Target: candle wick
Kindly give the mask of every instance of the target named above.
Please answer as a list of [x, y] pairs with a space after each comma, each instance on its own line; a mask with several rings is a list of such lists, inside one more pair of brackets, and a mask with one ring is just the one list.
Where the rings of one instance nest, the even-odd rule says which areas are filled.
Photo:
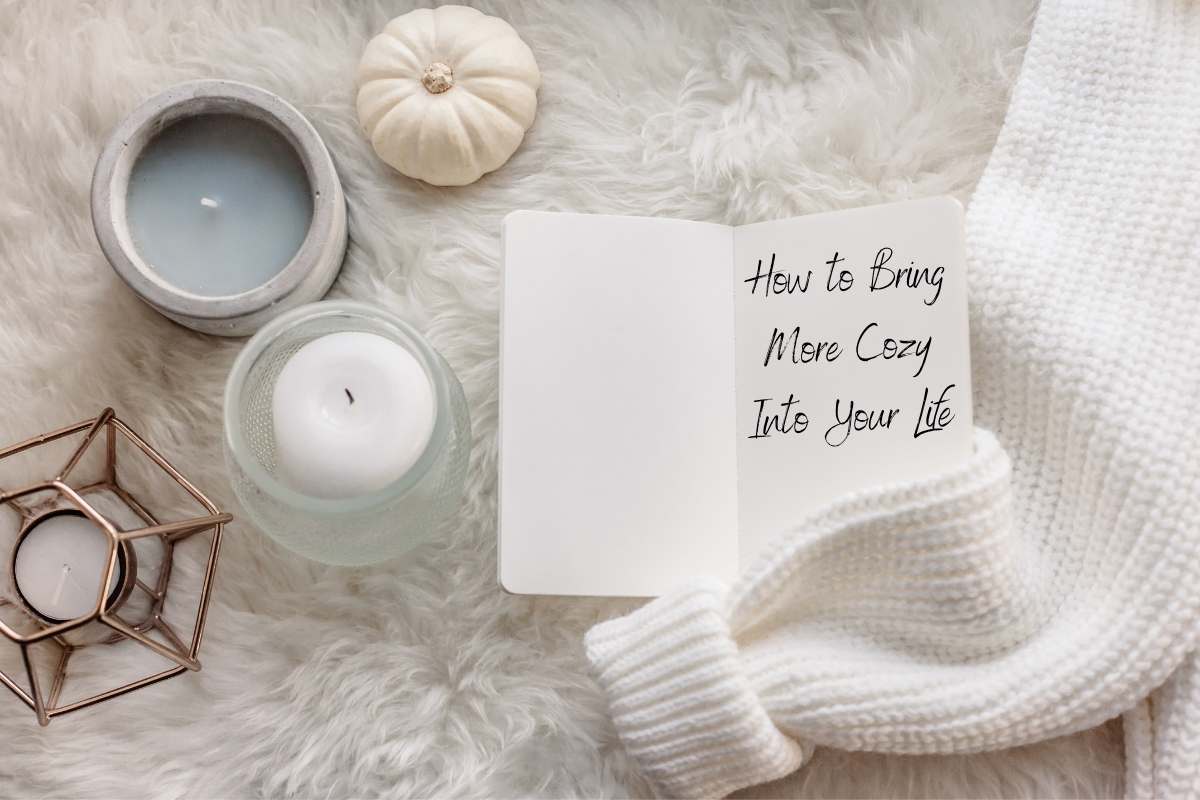
[[64, 563], [60, 576], [51, 604], [56, 606], [60, 600], [67, 581], [70, 575], [71, 569], [69, 565]]
[[217, 208], [219, 205], [218, 201], [208, 197], [201, 197], [200, 204], [208, 208]]
[[351, 405], [353, 405], [355, 401], [354, 397], [348, 388], [345, 388], [344, 391], [348, 398]]

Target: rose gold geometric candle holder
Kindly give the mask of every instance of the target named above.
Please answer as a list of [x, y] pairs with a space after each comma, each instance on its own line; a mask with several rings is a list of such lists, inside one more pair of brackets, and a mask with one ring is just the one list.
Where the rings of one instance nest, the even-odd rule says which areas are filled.
[[12, 548], [0, 571], [0, 680], [47, 725], [51, 719], [200, 668], [198, 657], [224, 525], [232, 520], [108, 408], [97, 417], [0, 449], [0, 509], [4, 514], [1, 545]]

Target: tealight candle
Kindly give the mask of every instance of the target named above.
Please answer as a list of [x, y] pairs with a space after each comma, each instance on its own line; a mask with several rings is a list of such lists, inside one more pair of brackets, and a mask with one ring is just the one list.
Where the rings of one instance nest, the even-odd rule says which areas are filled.
[[[80, 512], [61, 510], [47, 515], [35, 522], [22, 538], [13, 556], [13, 575], [16, 587], [29, 609], [48, 622], [57, 623], [75, 619], [90, 614], [98, 601], [101, 581], [108, 564], [110, 542], [104, 531]], [[110, 602], [115, 601], [124, 580], [124, 559], [118, 549], [118, 559], [108, 586]]]
[[96, 164], [92, 187], [92, 217], [99, 245], [116, 272], [140, 298], [166, 316], [201, 332], [233, 336], [248, 335], [285, 310], [322, 298], [336, 277], [347, 246], [345, 198], [331, 157], [313, 126], [291, 105], [268, 91], [232, 81], [206, 80], [177, 85], [143, 103], [113, 131]]
[[280, 476], [288, 485], [310, 496], [325, 498], [347, 498], [378, 491], [399, 479], [417, 462], [431, 439], [436, 417], [434, 391], [425, 369], [407, 349], [383, 336], [363, 331], [343, 331], [324, 335], [304, 345], [286, 362], [277, 379], [271, 399], [277, 464]]

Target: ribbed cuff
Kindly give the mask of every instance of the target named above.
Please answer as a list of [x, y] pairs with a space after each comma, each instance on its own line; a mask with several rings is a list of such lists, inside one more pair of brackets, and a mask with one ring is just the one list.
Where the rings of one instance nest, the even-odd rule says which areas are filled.
[[1154, 797], [1153, 763], [1153, 729], [1148, 700], [1142, 700], [1122, 716], [1125, 746], [1125, 776], [1124, 797], [1128, 800], [1149, 800]]
[[775, 727], [747, 682], [724, 613], [724, 587], [714, 581], [693, 582], [687, 589], [653, 601], [633, 614], [595, 626], [585, 637], [586, 652], [598, 680], [608, 695], [612, 718], [626, 748], [661, 792], [671, 797], [721, 797], [737, 789], [780, 778], [800, 767], [810, 754], [801, 744], [785, 736]]

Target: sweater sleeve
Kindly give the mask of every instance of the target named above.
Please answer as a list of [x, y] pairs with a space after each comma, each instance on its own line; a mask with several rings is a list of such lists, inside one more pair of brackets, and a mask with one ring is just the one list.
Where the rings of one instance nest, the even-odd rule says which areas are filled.
[[919, 666], [974, 659], [1026, 634], [1035, 621], [1021, 598], [1022, 566], [1007, 549], [1008, 459], [991, 434], [978, 431], [974, 457], [961, 470], [932, 480], [850, 496], [782, 537], [768, 559], [757, 563], [731, 590], [714, 581], [699, 581], [652, 602], [630, 615], [597, 626], [586, 637], [587, 654], [609, 698], [612, 717], [626, 747], [664, 794], [689, 797], [717, 796], [788, 774], [806, 761], [814, 742], [905, 749], [906, 736], [887, 697], [886, 684], [907, 675], [911, 689], [928, 694], [928, 735], [938, 737], [936, 677]]
[[1200, 654], [1193, 652], [1172, 675], [1170, 679], [1147, 699], [1123, 715], [1123, 726], [1126, 745], [1126, 772], [1125, 795], [1129, 798], [1200, 798], [1200, 761], [1196, 758], [1200, 750]]
[[1006, 121], [969, 207], [966, 223], [975, 420], [999, 436], [977, 430], [973, 458], [950, 475], [847, 497], [787, 532], [728, 589], [700, 583], [662, 598], [624, 619], [598, 626], [587, 638], [588, 654], [626, 746], [663, 791], [684, 796], [716, 795], [779, 776], [799, 764], [813, 745], [903, 753], [967, 752], [1020, 745], [1092, 727], [1133, 708], [1183, 663], [1182, 672], [1133, 715], [1131, 791], [1174, 792], [1197, 783], [1185, 755], [1194, 753], [1200, 708], [1200, 681], [1190, 656], [1200, 640], [1200, 333], [1200, 285], [1195, 264], [1200, 245], [1200, 5], [1192, 0], [1042, 0]]
[[655, 600], [634, 614], [595, 627], [587, 637], [587, 652], [610, 698], [610, 710], [626, 748], [637, 758], [642, 769], [666, 795], [684, 797], [723, 796], [737, 789], [786, 775], [802, 765], [810, 752], [802, 743], [777, 729], [750, 683], [724, 612], [726, 591], [720, 583], [705, 581], [689, 586], [678, 593]]

